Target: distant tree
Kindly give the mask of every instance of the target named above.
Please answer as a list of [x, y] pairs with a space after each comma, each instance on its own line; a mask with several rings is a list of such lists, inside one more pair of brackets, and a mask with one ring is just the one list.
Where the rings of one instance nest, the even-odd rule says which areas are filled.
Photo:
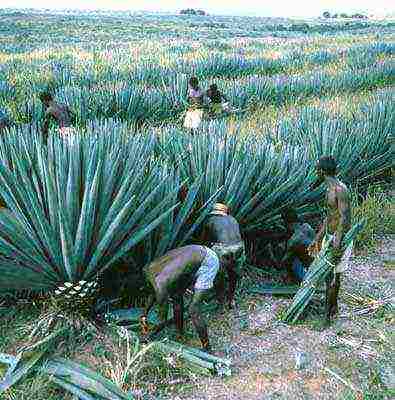
[[205, 16], [208, 14], [203, 10], [188, 9], [184, 9], [180, 11], [181, 16], [182, 15], [196, 15]]
[[349, 18], [347, 14], [343, 13], [341, 13], [340, 16], [342, 18]]
[[355, 13], [357, 14], [352, 15], [352, 18], [361, 19], [365, 19], [369, 18], [365, 15], [359, 13]]
[[326, 11], [323, 13], [323, 17], [326, 18], [331, 18], [331, 16], [330, 12]]

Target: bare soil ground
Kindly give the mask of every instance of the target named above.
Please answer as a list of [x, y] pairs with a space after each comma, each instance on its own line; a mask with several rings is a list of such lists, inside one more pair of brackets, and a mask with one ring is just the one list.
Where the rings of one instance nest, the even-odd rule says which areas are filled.
[[[273, 399], [306, 400], [385, 400], [395, 398], [395, 365], [394, 361], [395, 327], [395, 284], [394, 279], [395, 235], [381, 239], [374, 254], [354, 256], [349, 269], [344, 276], [340, 297], [340, 314], [330, 328], [325, 328], [323, 322], [323, 297], [318, 296], [306, 312], [303, 320], [295, 325], [286, 325], [281, 320], [282, 315], [292, 301], [292, 297], [266, 296], [251, 293], [251, 288], [258, 285], [279, 284], [283, 277], [270, 270], [260, 274], [251, 272], [253, 268], [246, 268], [247, 277], [243, 281], [237, 296], [237, 309], [222, 313], [210, 311], [208, 315], [211, 342], [215, 354], [233, 360], [232, 375], [228, 377], [205, 377], [192, 373], [186, 368], [173, 367], [172, 362], [154, 354], [136, 363], [132, 384], [127, 384], [123, 389], [130, 389], [136, 400], [269, 400]], [[87, 338], [87, 345], [81, 344], [76, 351], [70, 350], [70, 359], [82, 362], [111, 379], [122, 373], [126, 360], [125, 348], [120, 345], [118, 336], [104, 335], [93, 340]], [[32, 323], [40, 314], [40, 307], [25, 310], [26, 305], [22, 304], [5, 312], [0, 324], [0, 350], [14, 355], [26, 339], [26, 324]], [[4, 396], [0, 395], [0, 399], [37, 400], [73, 400], [72, 396], [59, 390], [47, 380], [33, 374]], [[196, 346], [200, 345], [189, 322], [185, 338], [186, 344]], [[175, 340], [175, 333], [173, 328], [163, 331], [163, 335]], [[69, 350], [62, 348], [66, 355]]]
[[[281, 312], [291, 303], [291, 298], [258, 295], [241, 293], [238, 310], [225, 312], [221, 318], [214, 314], [209, 324], [214, 351], [217, 355], [229, 357], [233, 362], [233, 372], [231, 377], [196, 378], [194, 382], [176, 381], [169, 389], [166, 399], [179, 400], [236, 400], [287, 399], [291, 400], [306, 399], [391, 399], [395, 395], [394, 344], [395, 334], [394, 299], [394, 277], [395, 237], [384, 237], [375, 253], [367, 256], [360, 255], [354, 256], [349, 269], [344, 275], [340, 297], [340, 315], [328, 329], [323, 326], [323, 309], [318, 298], [314, 307], [310, 307], [304, 320], [292, 327], [281, 322]], [[355, 295], [362, 300], [360, 304], [353, 304], [349, 294]], [[298, 368], [295, 361], [300, 356], [303, 364]], [[387, 306], [381, 305], [380, 300], [386, 299]]]

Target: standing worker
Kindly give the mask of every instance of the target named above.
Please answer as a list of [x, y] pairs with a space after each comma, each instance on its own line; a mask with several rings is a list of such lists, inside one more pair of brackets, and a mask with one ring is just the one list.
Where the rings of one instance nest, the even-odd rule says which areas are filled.
[[338, 297], [341, 281], [341, 275], [348, 267], [349, 261], [352, 255], [353, 242], [344, 250], [341, 245], [343, 237], [349, 230], [351, 226], [351, 205], [349, 191], [346, 185], [336, 177], [337, 169], [337, 161], [332, 157], [322, 157], [318, 162], [316, 166], [316, 171], [318, 178], [317, 184], [325, 183], [327, 189], [326, 193], [327, 215], [322, 224], [313, 244], [310, 247], [312, 254], [317, 253], [323, 241], [331, 241], [331, 245], [334, 257], [334, 267], [331, 273], [327, 279], [326, 290], [326, 318], [327, 324], [330, 324], [332, 317], [338, 313]]
[[184, 305], [183, 296], [186, 290], [194, 283], [194, 291], [189, 310], [193, 325], [200, 339], [203, 349], [210, 351], [210, 347], [206, 322], [200, 310], [201, 304], [209, 290], [213, 287], [215, 278], [219, 269], [219, 261], [216, 253], [207, 247], [195, 245], [191, 245], [178, 248], [170, 251], [147, 266], [144, 271], [147, 280], [152, 286], [154, 293], [141, 319], [143, 330], [147, 331], [147, 324], [146, 324], [148, 312], [155, 303], [162, 307], [166, 305], [171, 298], [174, 306], [174, 317], [179, 336], [183, 334], [184, 322]]
[[190, 133], [193, 135], [200, 125], [203, 117], [203, 105], [204, 95], [199, 86], [199, 82], [196, 77], [192, 77], [189, 81], [188, 100], [188, 108], [187, 112], [185, 116], [184, 125], [185, 128], [190, 130]]
[[202, 241], [208, 246], [218, 255], [220, 261], [221, 269], [215, 286], [219, 303], [223, 306], [225, 299], [225, 272], [227, 273], [229, 284], [227, 295], [228, 307], [232, 308], [234, 304], [234, 296], [240, 274], [239, 267], [243, 263], [245, 246], [241, 236], [239, 224], [235, 218], [229, 214], [229, 208], [224, 204], [220, 203], [216, 203], [213, 208], [203, 228]]

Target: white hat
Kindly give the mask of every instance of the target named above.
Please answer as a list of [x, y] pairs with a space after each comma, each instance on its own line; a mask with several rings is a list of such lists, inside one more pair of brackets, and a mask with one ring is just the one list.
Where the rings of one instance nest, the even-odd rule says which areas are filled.
[[219, 203], [215, 203], [212, 210], [210, 214], [215, 215], [224, 215], [224, 216], [228, 215], [228, 208], [225, 204]]

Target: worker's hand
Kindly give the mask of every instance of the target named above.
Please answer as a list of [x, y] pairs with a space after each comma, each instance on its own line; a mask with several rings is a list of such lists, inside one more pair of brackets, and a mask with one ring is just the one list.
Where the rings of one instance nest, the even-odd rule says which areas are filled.
[[140, 317], [140, 321], [141, 331], [143, 335], [148, 335], [149, 331], [149, 327], [147, 321], [147, 317], [144, 315]]
[[341, 248], [342, 247], [333, 247], [332, 254], [332, 259], [333, 263], [337, 265], [341, 260], [343, 256], [343, 252]]
[[314, 257], [319, 253], [320, 249], [320, 243], [319, 243], [315, 241], [308, 247], [308, 254], [312, 257]]
[[332, 253], [333, 259], [336, 264], [340, 262], [343, 255], [343, 252], [341, 244], [341, 240], [340, 240], [338, 235], [335, 235], [332, 244]]

